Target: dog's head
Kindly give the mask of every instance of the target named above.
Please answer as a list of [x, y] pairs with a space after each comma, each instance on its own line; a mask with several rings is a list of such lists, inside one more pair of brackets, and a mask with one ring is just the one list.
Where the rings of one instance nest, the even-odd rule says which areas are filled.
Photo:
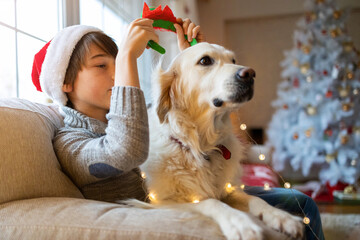
[[154, 94], [156, 110], [161, 123], [167, 120], [167, 115], [171, 110], [186, 112], [190, 118], [192, 117], [196, 118], [205, 111], [222, 112], [236, 109], [244, 102], [250, 100], [253, 96], [255, 71], [250, 68], [236, 64], [234, 53], [218, 45], [206, 43], [200, 43], [187, 49], [179, 54], [173, 61], [169, 68], [165, 71], [158, 67], [154, 77], [157, 81], [158, 87]]

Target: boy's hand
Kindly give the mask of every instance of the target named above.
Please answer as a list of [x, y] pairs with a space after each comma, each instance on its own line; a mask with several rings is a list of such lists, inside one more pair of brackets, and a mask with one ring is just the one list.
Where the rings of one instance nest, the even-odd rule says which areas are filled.
[[127, 34], [120, 45], [119, 52], [121, 55], [126, 54], [130, 54], [130, 56], [136, 59], [141, 56], [145, 49], [149, 40], [154, 40], [152, 41], [159, 42], [159, 38], [154, 29], [152, 25], [154, 20], [144, 18], [140, 18], [133, 21], [129, 26]]
[[[174, 24], [177, 33], [178, 43], [179, 50], [182, 51], [189, 47], [190, 47], [190, 43], [194, 38], [199, 42], [204, 42], [205, 38], [200, 29], [200, 26], [197, 26], [189, 19], [182, 20], [181, 18], [177, 18], [177, 20], [178, 24]], [[187, 35], [188, 40], [186, 40], [184, 35]]]
[[159, 38], [154, 29], [152, 25], [154, 21], [149, 19], [144, 18], [140, 18], [133, 21], [130, 25], [127, 33], [125, 37], [121, 43], [119, 49], [116, 59], [115, 73], [114, 82], [115, 86], [129, 86], [140, 87], [139, 77], [138, 73], [137, 64], [137, 60], [142, 54], [147, 46], [148, 41], [151, 40], [158, 42]]

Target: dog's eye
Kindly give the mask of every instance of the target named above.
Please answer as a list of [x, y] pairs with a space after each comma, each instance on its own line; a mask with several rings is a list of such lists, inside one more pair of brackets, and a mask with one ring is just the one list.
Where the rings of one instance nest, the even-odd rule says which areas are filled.
[[198, 64], [206, 66], [212, 65], [214, 61], [213, 60], [213, 59], [208, 56], [204, 56], [206, 57], [201, 58], [198, 63]]
[[232, 63], [235, 64], [236, 62], [236, 60], [234, 59], [232, 59]]

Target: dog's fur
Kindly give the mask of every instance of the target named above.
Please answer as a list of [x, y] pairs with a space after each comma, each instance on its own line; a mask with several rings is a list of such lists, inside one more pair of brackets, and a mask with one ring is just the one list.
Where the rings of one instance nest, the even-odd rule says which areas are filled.
[[[252, 97], [253, 91], [253, 76], [242, 78], [237, 75], [243, 67], [235, 64], [233, 53], [220, 46], [206, 43], [200, 43], [178, 54], [166, 72], [157, 66], [153, 80], [153, 89], [154, 100], [153, 105], [149, 112], [150, 136], [150, 153], [146, 162], [141, 166], [141, 170], [146, 173], [146, 185], [153, 198], [152, 204], [163, 205], [170, 205], [202, 214], [211, 218], [218, 223], [224, 235], [229, 239], [262, 239], [262, 229], [246, 213], [250, 213], [259, 218], [266, 224], [293, 237], [303, 237], [303, 226], [301, 219], [269, 205], [259, 198], [248, 195], [236, 187], [230, 191], [224, 186], [228, 183], [239, 186], [239, 178], [240, 162], [245, 156], [245, 147], [234, 134], [230, 119], [230, 113]], [[217, 147], [221, 144], [231, 151], [231, 158], [227, 160], [223, 157], [222, 151]], [[195, 200], [200, 200], [200, 203], [191, 203]]]

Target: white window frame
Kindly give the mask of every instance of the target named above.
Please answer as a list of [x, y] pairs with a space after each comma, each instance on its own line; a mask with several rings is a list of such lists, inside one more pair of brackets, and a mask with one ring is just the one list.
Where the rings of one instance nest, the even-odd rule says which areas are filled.
[[[15, 78], [16, 84], [15, 82], [16, 93], [16, 97], [19, 98], [20, 96], [19, 91], [20, 87], [19, 86], [20, 82], [19, 77], [19, 60], [18, 62], [19, 55], [18, 48], [18, 33], [20, 33], [45, 43], [48, 41], [30, 33], [26, 31], [24, 31], [18, 28], [17, 22], [18, 18], [17, 9], [17, 2], [18, 1], [14, 0], [14, 26], [12, 26], [0, 21], [0, 25], [4, 27], [14, 31], [15, 37]], [[57, 0], [58, 12], [57, 10], [58, 18], [58, 31], [63, 27], [61, 23], [62, 21], [62, 9], [58, 7], [63, 3], [61, 2], [66, 0]]]

